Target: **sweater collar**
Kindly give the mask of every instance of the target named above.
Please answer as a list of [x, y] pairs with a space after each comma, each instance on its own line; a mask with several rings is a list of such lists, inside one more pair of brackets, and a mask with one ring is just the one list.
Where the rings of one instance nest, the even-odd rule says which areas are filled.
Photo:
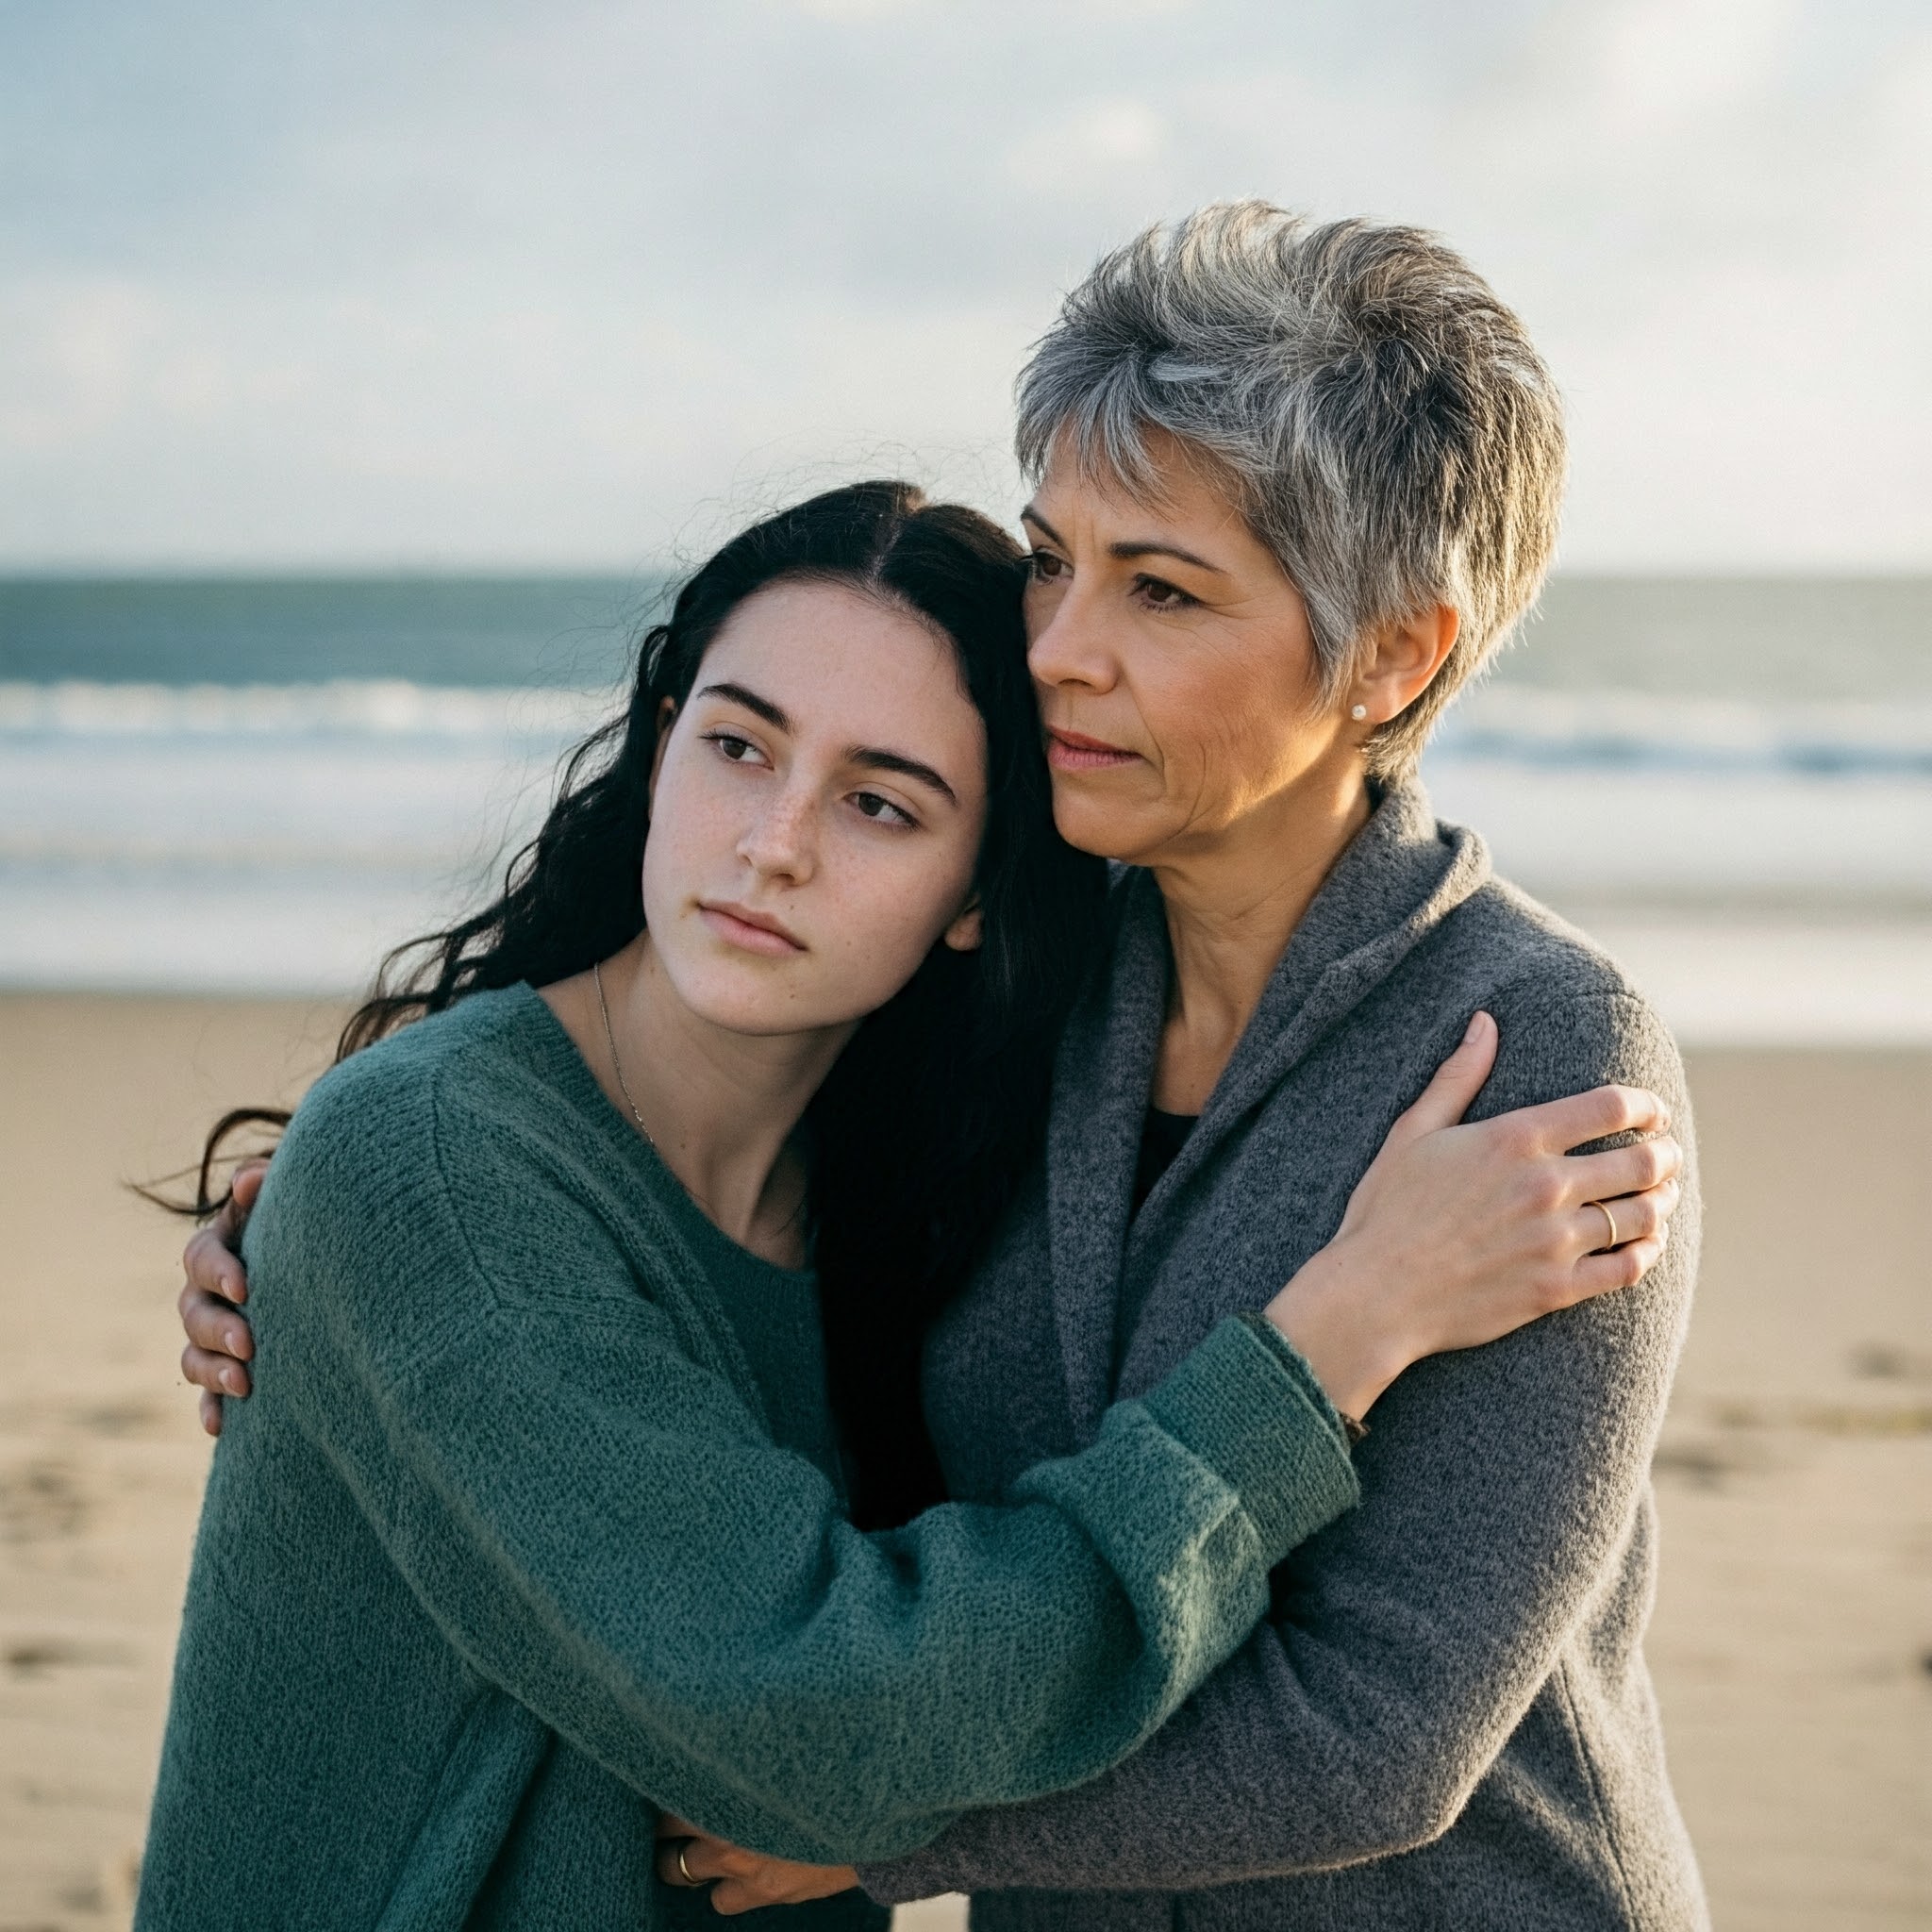
[[[1066, 1029], [1058, 1062], [1049, 1135], [1049, 1215], [1056, 1310], [1076, 1425], [1084, 1437], [1097, 1423], [1110, 1386], [1116, 1306], [1128, 1255], [1133, 1173], [1167, 1004], [1171, 965], [1162, 898], [1150, 873], [1135, 871], [1117, 887], [1118, 928], [1109, 972]], [[1419, 780], [1391, 786], [1331, 871], [1285, 949], [1256, 1009], [1196, 1127], [1133, 1224], [1136, 1247], [1171, 1201], [1318, 1042], [1392, 974], [1404, 958], [1491, 875], [1488, 851], [1475, 833], [1437, 822]]]
[[1194, 1136], [1195, 1163], [1281, 1080], [1319, 1040], [1388, 978], [1414, 948], [1492, 875], [1488, 850], [1475, 832], [1437, 822], [1419, 779], [1387, 791], [1369, 821], [1342, 854], [1292, 936], [1226, 1069], [1209, 1099]]

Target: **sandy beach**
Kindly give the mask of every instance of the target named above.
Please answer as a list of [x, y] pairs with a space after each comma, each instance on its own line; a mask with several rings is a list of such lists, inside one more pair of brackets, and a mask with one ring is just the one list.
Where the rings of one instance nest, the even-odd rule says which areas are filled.
[[[1667, 1541], [1651, 1654], [1681, 1799], [1702, 1856], [1721, 1932], [1873, 1932], [1932, 1924], [1925, 1739], [1932, 1674], [1926, 1574], [1932, 1544], [1932, 1345], [1924, 1229], [1932, 1152], [1932, 1051], [1722, 1048], [1690, 1055], [1709, 1214], [1699, 1310], [1657, 1471]], [[212, 1113], [236, 1100], [291, 1098], [325, 1057], [338, 1011], [327, 1005], [18, 994], [0, 998], [0, 1245], [8, 1335], [0, 1417], [0, 1932], [87, 1932], [125, 1925], [164, 1706], [170, 1654], [208, 1447], [175, 1368], [175, 1260], [184, 1231], [117, 1185], [179, 1165]], [[923, 1926], [958, 1923], [950, 1908], [926, 1908]]]

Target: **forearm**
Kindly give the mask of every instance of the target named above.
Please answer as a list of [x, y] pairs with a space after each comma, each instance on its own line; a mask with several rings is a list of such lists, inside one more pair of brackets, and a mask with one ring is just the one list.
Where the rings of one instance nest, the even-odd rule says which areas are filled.
[[[1078, 1789], [1021, 1805], [974, 1810], [956, 1820], [930, 1843], [901, 1858], [859, 1862], [858, 1881], [874, 1899], [891, 1906], [947, 1893], [1023, 1889], [1059, 1891], [1152, 1890], [1178, 1892], [1282, 1872], [1284, 1821], [1266, 1812], [1242, 1757], [1254, 1749], [1256, 1720], [1269, 1708], [1266, 1674], [1251, 1647], [1227, 1664], [1140, 1753]], [[1304, 1761], [1296, 1784], [1311, 1784], [1324, 1768]], [[1299, 1828], [1297, 1852], [1311, 1849]]]
[[[1287, 1566], [1280, 1594], [1287, 1605], [1134, 1757], [1086, 1786], [1030, 1804], [973, 1812], [907, 1860], [861, 1867], [861, 1881], [883, 1902], [990, 1889], [1178, 1890], [1330, 1868], [1408, 1851], [1447, 1830], [1506, 1744], [1626, 1549], [1650, 1447], [1643, 1428], [1581, 1435], [1566, 1481], [1540, 1482], [1533, 1467], [1580, 1417], [1557, 1405], [1539, 1419], [1528, 1392], [1509, 1413], [1507, 1374], [1456, 1376], [1448, 1360], [1412, 1388], [1397, 1383], [1366, 1449], [1363, 1507]], [[1440, 1459], [1450, 1471], [1481, 1472], [1479, 1497], [1428, 1479], [1425, 1465]], [[1455, 1426], [1464, 1400], [1476, 1427]]]
[[[619, 1490], [649, 1476], [649, 1455], [570, 1473], [574, 1492], [598, 1501], [572, 1538], [504, 1519], [495, 1483], [474, 1484], [443, 1458], [384, 1529], [401, 1569], [458, 1646], [502, 1687], [647, 1796], [723, 1836], [788, 1857], [841, 1863], [925, 1841], [957, 1811], [1077, 1784], [1131, 1752], [1240, 1641], [1265, 1607], [1267, 1572], [1283, 1549], [1342, 1507], [1354, 1486], [1340, 1442], [1271, 1353], [1232, 1326], [1145, 1404], [1124, 1405], [1091, 1451], [1028, 1473], [1008, 1507], [940, 1509], [889, 1538], [858, 1537], [807, 1464], [741, 1441], [728, 1451], [729, 1474], [686, 1467], [670, 1491], [691, 1498], [687, 1511], [625, 1512]], [[430, 1463], [464, 1424], [422, 1387], [407, 1408], [430, 1420], [412, 1455]], [[597, 1517], [605, 1537], [630, 1540], [634, 1565], [585, 1564]], [[454, 1400], [475, 1414], [479, 1373], [473, 1362], [449, 1381]], [[531, 1397], [553, 1415], [563, 1394], [550, 1376], [537, 1376]], [[522, 1399], [501, 1388], [490, 1404], [513, 1413]], [[594, 1442], [600, 1430], [568, 1425], [569, 1440]]]
[[815, 1863], [896, 1854], [931, 1837], [953, 1812], [1074, 1785], [1126, 1755], [1237, 1647], [1266, 1608], [1268, 1574], [1284, 1553], [1355, 1500], [1355, 1474], [1333, 1414], [1274, 1344], [1229, 1322], [1145, 1399], [1119, 1405], [1090, 1449], [1026, 1472], [1003, 1507], [948, 1506], [884, 1537], [856, 1532], [823, 1472], [775, 1446], [755, 1421], [680, 1250], [641, 1224], [614, 1241], [610, 1209], [558, 1169], [545, 1134], [525, 1146], [499, 1114], [432, 1113], [433, 1089], [399, 1085], [379, 1135], [358, 1101], [365, 1074], [352, 1061], [313, 1095], [286, 1140], [250, 1233], [256, 1307], [288, 1416], [344, 1478], [389, 1563], [468, 1665], [634, 1789], [720, 1835]]

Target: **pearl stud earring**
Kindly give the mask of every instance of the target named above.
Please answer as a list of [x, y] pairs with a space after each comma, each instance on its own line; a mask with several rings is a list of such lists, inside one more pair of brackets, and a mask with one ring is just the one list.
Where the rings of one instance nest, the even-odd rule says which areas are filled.
[[1366, 705], [1358, 703], [1351, 708], [1350, 715], [1353, 720], [1359, 722], [1366, 719], [1368, 713]]

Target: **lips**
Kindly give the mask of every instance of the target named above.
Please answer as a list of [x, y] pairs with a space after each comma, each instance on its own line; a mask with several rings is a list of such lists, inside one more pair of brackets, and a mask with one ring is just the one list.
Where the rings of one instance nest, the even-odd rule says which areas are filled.
[[1140, 762], [1139, 755], [1086, 735], [1060, 727], [1049, 726], [1047, 732], [1047, 755], [1050, 767], [1058, 771], [1078, 772], [1115, 769]]
[[698, 913], [714, 936], [739, 949], [774, 958], [792, 957], [808, 949], [782, 923], [771, 915], [734, 902], [699, 902]]

